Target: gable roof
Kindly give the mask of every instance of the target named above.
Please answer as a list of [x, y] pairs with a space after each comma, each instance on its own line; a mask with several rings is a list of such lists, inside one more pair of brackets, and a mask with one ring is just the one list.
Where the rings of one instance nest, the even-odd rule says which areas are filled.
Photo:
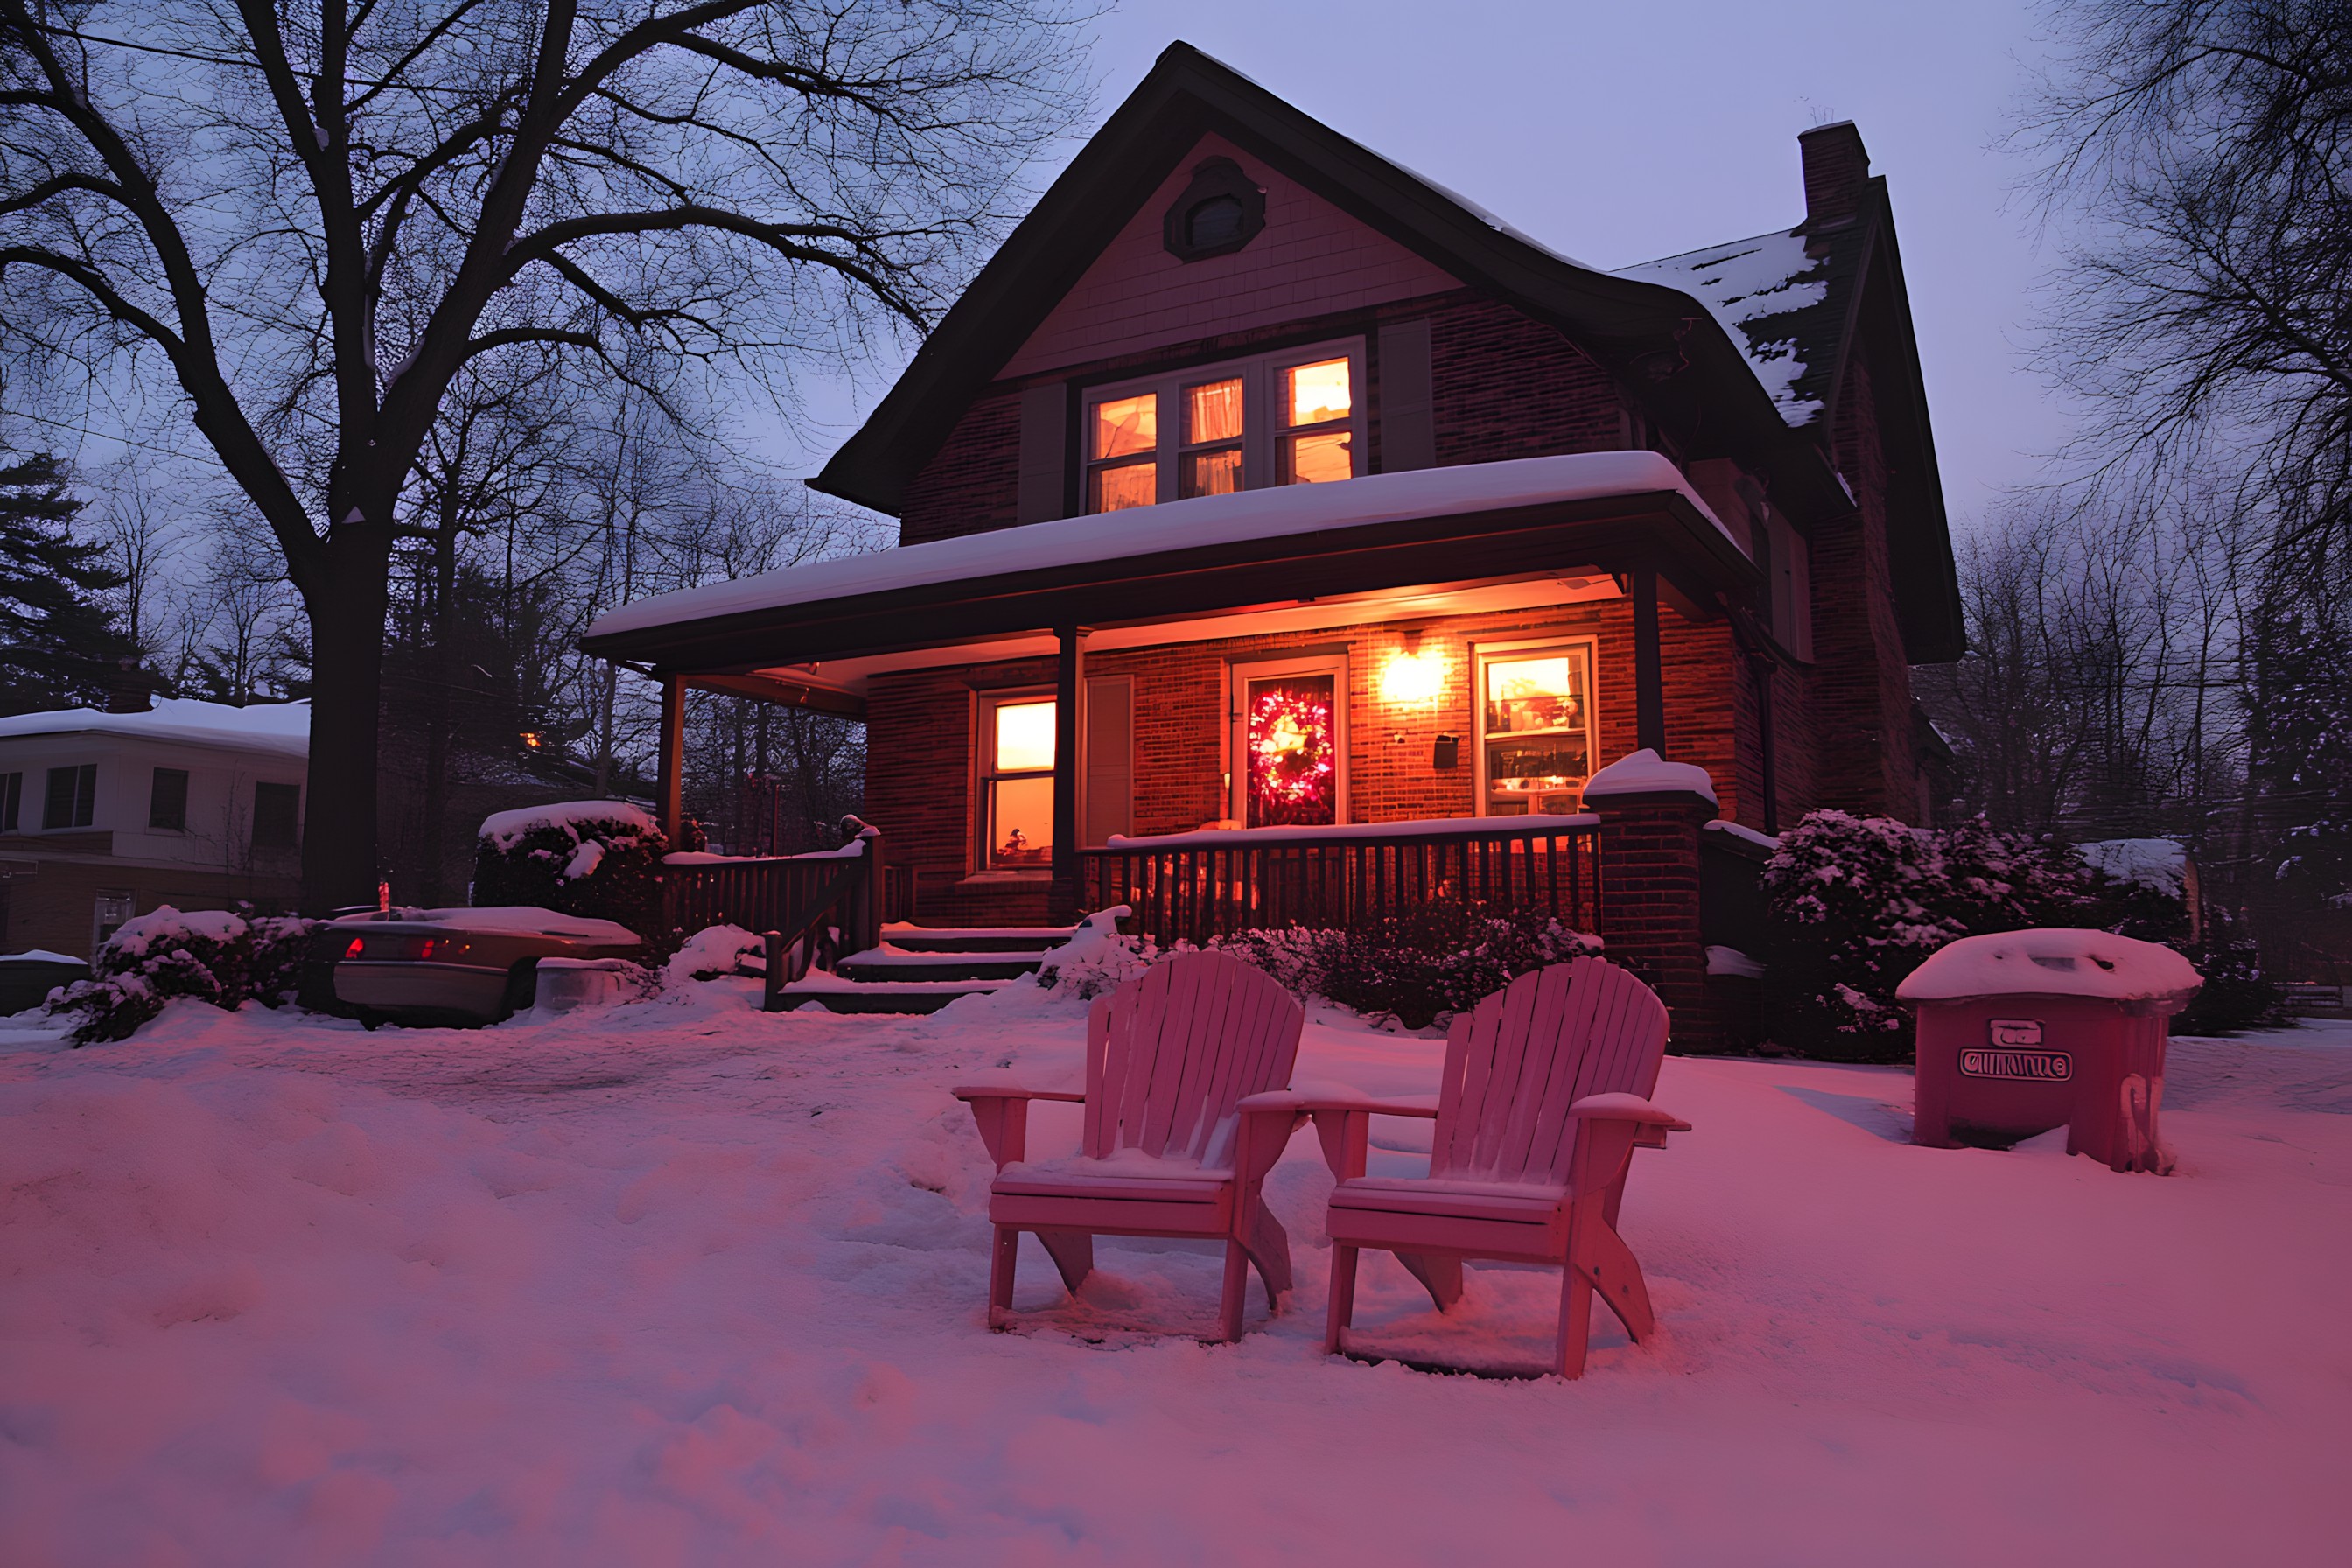
[[1664, 412], [1706, 415], [1693, 423], [1711, 446], [1687, 457], [1736, 456], [1770, 480], [1774, 502], [1803, 523], [1849, 513], [1853, 504], [1827, 444], [1870, 284], [1879, 279], [1892, 302], [1888, 359], [1905, 414], [1885, 434], [1900, 447], [1907, 512], [1888, 541], [1906, 654], [1919, 662], [1957, 658], [1966, 645], [1944, 504], [1884, 178], [1868, 178], [1857, 216], [1810, 229], [1805, 226], [1608, 272], [1543, 246], [1480, 205], [1346, 137], [1189, 45], [1177, 41], [1093, 136], [939, 323], [890, 391], [810, 484], [819, 489], [896, 516], [911, 479], [1105, 247], [1204, 135], [1213, 132], [1267, 162], [1342, 211], [1475, 289], [1557, 328]]
[[1201, 136], [1213, 131], [1266, 160], [1339, 208], [1469, 284], [1556, 326], [1632, 380], [1643, 379], [1634, 362], [1664, 352], [1668, 366], [1687, 366], [1710, 392], [1710, 432], [1771, 478], [1778, 498], [1794, 512], [1825, 514], [1851, 506], [1817, 441], [1792, 437], [1787, 422], [1748, 362], [1747, 346], [1686, 291], [1643, 278], [1612, 276], [1550, 250], [1462, 197], [1341, 135], [1216, 60], [1176, 42], [1054, 183], [942, 320], [871, 416], [810, 483], [821, 490], [896, 515], [913, 475], [943, 444], [954, 423]]

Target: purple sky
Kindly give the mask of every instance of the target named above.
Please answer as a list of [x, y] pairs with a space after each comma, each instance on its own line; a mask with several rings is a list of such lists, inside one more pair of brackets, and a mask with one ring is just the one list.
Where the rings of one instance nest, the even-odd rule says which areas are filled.
[[[1648, 5], [1372, 0], [1344, 6], [1255, 0], [1135, 0], [1097, 25], [1100, 114], [1117, 105], [1171, 40], [1181, 37], [1365, 144], [1475, 199], [1556, 248], [1612, 268], [1795, 224], [1802, 211], [1796, 134], [1818, 122], [1854, 120], [1892, 191], [1948, 499], [1956, 527], [1967, 530], [2002, 487], [2032, 480], [2066, 426], [2051, 389], [2022, 367], [2021, 353], [2037, 310], [2032, 288], [2048, 261], [2011, 187], [2024, 165], [1994, 145], [2041, 50], [2030, 7], [2009, 1], [1936, 6], [1835, 0], [1762, 6], [1727, 0]], [[817, 460], [847, 432], [836, 426], [809, 441]]]

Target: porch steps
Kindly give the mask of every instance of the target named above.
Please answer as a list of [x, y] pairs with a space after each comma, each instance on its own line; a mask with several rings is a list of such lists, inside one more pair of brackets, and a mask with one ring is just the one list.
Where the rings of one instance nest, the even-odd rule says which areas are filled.
[[787, 1009], [812, 999], [830, 1012], [847, 1014], [929, 1014], [964, 996], [993, 991], [1020, 976], [1034, 973], [1051, 951], [1069, 940], [1075, 927], [922, 927], [894, 923], [884, 928], [883, 946], [843, 959], [832, 973], [814, 973], [784, 989], [781, 999]]

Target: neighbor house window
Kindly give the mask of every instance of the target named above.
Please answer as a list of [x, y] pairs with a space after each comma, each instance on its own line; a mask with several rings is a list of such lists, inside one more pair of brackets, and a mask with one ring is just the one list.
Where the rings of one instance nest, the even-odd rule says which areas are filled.
[[1276, 485], [1340, 480], [1364, 473], [1363, 357], [1360, 342], [1349, 342], [1226, 363], [1097, 389], [1087, 395], [1087, 510], [1097, 513]]
[[1243, 826], [1331, 826], [1347, 820], [1347, 677], [1344, 658], [1327, 656], [1234, 667], [1232, 677], [1234, 816]]
[[23, 774], [20, 771], [0, 774], [0, 832], [16, 832], [20, 827]]
[[290, 849], [298, 847], [300, 786], [295, 784], [265, 783], [256, 784], [252, 828], [252, 847], [256, 849]]
[[182, 832], [186, 829], [189, 775], [186, 770], [158, 768], [153, 770], [149, 827]]
[[1582, 784], [1592, 772], [1595, 750], [1592, 645], [1589, 642], [1479, 649], [1475, 655], [1481, 701], [1478, 718], [1482, 808], [1484, 815], [1518, 815], [1576, 811]]
[[90, 826], [94, 815], [96, 768], [95, 763], [47, 769], [42, 826], [46, 830]]
[[983, 869], [1013, 870], [1050, 867], [1053, 850], [1057, 703], [1051, 695], [1021, 694], [983, 696], [980, 704], [982, 767], [979, 795]]

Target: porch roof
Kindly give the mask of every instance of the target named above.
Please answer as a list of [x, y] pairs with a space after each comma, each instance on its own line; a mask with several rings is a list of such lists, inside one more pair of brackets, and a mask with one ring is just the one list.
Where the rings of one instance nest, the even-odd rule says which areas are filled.
[[1063, 626], [1132, 623], [1415, 584], [1650, 564], [1688, 598], [1705, 604], [1718, 588], [1748, 588], [1757, 574], [1744, 550], [1667, 458], [1647, 451], [1612, 451], [1452, 467], [1202, 498], [1112, 513], [1056, 520], [814, 563], [648, 598], [599, 617], [582, 642], [585, 652], [683, 671], [745, 671], [814, 658], [882, 653]]

